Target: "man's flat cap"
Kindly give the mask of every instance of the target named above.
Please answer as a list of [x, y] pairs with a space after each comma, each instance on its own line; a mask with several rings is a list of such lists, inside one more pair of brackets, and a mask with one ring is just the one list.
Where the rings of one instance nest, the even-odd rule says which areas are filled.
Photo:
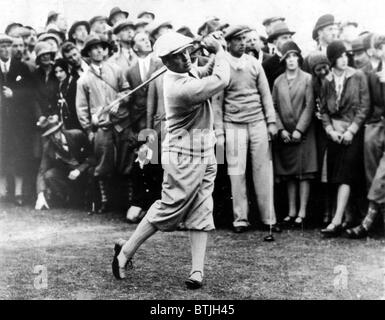
[[247, 32], [251, 31], [251, 29], [249, 26], [245, 25], [235, 25], [233, 26], [229, 26], [226, 31], [226, 33], [224, 36], [225, 40], [228, 41], [238, 36]]
[[265, 26], [269, 25], [274, 22], [279, 21], [283, 21], [281, 22], [285, 21], [285, 18], [284, 17], [276, 16], [274, 17], [267, 18], [263, 20], [262, 25]]
[[154, 45], [154, 51], [159, 58], [164, 57], [168, 55], [176, 54], [193, 45], [193, 39], [185, 36], [179, 33], [172, 31], [164, 34], [157, 39]]

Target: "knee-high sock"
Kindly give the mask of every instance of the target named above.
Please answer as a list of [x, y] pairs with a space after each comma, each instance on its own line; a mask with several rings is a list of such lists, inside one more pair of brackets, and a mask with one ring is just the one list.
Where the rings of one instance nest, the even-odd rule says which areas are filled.
[[192, 256], [192, 267], [191, 272], [196, 271], [201, 271], [203, 277], [204, 262], [205, 258], [208, 235], [208, 233], [207, 232], [199, 231], [190, 231], [191, 252]]
[[157, 230], [154, 225], [149, 222], [146, 218], [143, 218], [130, 238], [124, 245], [118, 257], [119, 263], [122, 268], [128, 260], [132, 258], [139, 247], [150, 237], [154, 234]]

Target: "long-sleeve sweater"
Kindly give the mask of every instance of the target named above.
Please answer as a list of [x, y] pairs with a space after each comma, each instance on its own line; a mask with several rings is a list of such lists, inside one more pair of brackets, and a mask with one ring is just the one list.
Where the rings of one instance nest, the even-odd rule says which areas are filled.
[[176, 152], [193, 156], [210, 156], [214, 149], [215, 139], [213, 131], [213, 114], [209, 98], [222, 90], [228, 85], [230, 74], [229, 66], [224, 51], [219, 51], [216, 56], [212, 75], [201, 78], [195, 73], [193, 69], [188, 73], [178, 73], [167, 71], [164, 77], [164, 92], [167, 132], [163, 146], [164, 152]]

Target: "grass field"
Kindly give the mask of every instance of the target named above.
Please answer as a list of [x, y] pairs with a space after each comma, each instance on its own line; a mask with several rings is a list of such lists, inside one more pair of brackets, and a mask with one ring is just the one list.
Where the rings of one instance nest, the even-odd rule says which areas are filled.
[[[276, 236], [276, 242], [266, 243], [262, 241], [266, 233], [259, 231], [253, 231], [238, 235], [224, 229], [212, 233], [209, 243], [205, 275], [205, 286], [196, 292], [185, 289], [184, 281], [190, 270], [189, 238], [187, 232], [158, 233], [141, 247], [134, 259], [134, 268], [126, 280], [118, 281], [113, 278], [110, 265], [113, 253], [113, 241], [119, 237], [128, 238], [136, 226], [125, 224], [122, 214], [115, 213], [89, 216], [84, 212], [73, 210], [56, 210], [37, 212], [29, 208], [18, 208], [0, 203], [0, 299], [7, 299], [172, 299], [339, 299], [382, 299], [385, 295], [385, 262], [384, 239], [347, 240], [342, 238], [325, 240], [321, 238], [318, 230], [286, 231]], [[40, 282], [41, 277], [48, 281]]]

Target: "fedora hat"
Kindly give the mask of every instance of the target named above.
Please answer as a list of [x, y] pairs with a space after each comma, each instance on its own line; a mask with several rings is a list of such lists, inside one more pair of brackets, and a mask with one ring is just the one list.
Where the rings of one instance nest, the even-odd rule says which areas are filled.
[[68, 33], [68, 37], [70, 41], [74, 41], [73, 36], [73, 35], [76, 31], [76, 29], [80, 26], [85, 26], [88, 34], [90, 31], [90, 25], [88, 21], [75, 21], [70, 28]]
[[112, 22], [111, 21], [115, 15], [120, 14], [118, 13], [123, 13], [123, 15], [124, 13], [126, 20], [129, 15], [129, 12], [121, 10], [119, 7], [115, 7], [111, 9], [108, 19], [108, 21], [107, 21], [110, 26], [112, 26]]
[[88, 57], [88, 53], [90, 49], [92, 46], [100, 44], [107, 48], [108, 47], [110, 47], [110, 45], [108, 41], [103, 39], [103, 38], [96, 34], [92, 34], [86, 37], [84, 48], [81, 51], [82, 56], [87, 57]]
[[41, 117], [37, 123], [37, 126], [41, 128], [42, 132], [43, 132], [41, 136], [46, 137], [56, 132], [62, 127], [63, 123], [59, 121], [58, 116], [56, 115], [52, 115], [47, 118], [45, 117]]
[[321, 29], [330, 25], [336, 24], [336, 23], [334, 15], [330, 14], [325, 14], [318, 18], [318, 19], [313, 29], [312, 36], [313, 40], [315, 40], [316, 41], [318, 37], [318, 31]]
[[149, 14], [147, 15], [151, 15], [153, 20], [155, 19], [155, 14], [149, 11], [143, 11], [141, 12], [137, 15], [138, 20], [139, 19], [141, 19], [144, 15]]
[[273, 26], [272, 31], [267, 40], [268, 42], [272, 42], [278, 37], [282, 35], [288, 34], [292, 35], [296, 33], [295, 32], [290, 30], [285, 22], [279, 22]]
[[119, 22], [118, 22], [114, 27], [112, 31], [114, 33], [112, 34], [117, 34], [121, 31], [127, 27], [132, 27], [130, 28], [135, 29], [135, 23], [133, 21], [129, 20], [124, 20]]

